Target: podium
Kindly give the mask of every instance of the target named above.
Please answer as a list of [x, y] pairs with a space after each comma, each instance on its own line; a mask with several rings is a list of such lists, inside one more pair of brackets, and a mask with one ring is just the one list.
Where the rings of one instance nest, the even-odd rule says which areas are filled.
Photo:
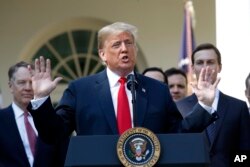
[[[157, 136], [160, 142], [161, 146], [161, 154], [156, 166], [177, 167], [205, 167], [209, 166], [209, 156], [208, 145], [206, 139], [202, 133], [184, 133], [180, 134], [158, 134]], [[92, 136], [73, 136], [70, 141], [67, 154], [65, 163], [65, 167], [93, 167], [102, 166], [115, 167], [122, 166], [117, 156], [116, 147], [117, 142], [120, 136], [116, 135], [94, 135]]]

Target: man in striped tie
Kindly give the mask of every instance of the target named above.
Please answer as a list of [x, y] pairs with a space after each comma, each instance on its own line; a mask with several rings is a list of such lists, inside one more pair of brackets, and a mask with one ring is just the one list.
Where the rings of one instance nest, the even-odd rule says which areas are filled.
[[[232, 157], [237, 153], [245, 153], [250, 151], [250, 120], [247, 106], [246, 102], [227, 95], [216, 89], [215, 98], [213, 101], [211, 110], [214, 114], [218, 115], [218, 119], [208, 126], [208, 128], [204, 131], [204, 135], [207, 137], [210, 144], [210, 149], [211, 167], [228, 167], [233, 161]], [[209, 43], [205, 43], [201, 44], [193, 51], [191, 59], [192, 64], [192, 68], [197, 78], [199, 78], [203, 68], [208, 67], [215, 72], [210, 74], [212, 83], [216, 82], [217, 75], [221, 72], [222, 66], [221, 59], [221, 55], [217, 47]], [[193, 94], [177, 102], [177, 106], [180, 111], [184, 117], [190, 114], [189, 108], [190, 110], [198, 101], [196, 96], [197, 95]], [[232, 80], [233, 83], [233, 77]]]

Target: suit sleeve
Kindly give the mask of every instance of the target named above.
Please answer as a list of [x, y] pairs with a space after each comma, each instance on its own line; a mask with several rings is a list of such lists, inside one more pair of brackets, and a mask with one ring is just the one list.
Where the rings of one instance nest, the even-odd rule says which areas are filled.
[[28, 109], [32, 116], [37, 130], [39, 135], [41, 139], [47, 143], [52, 144], [54, 144], [58, 142], [58, 139], [59, 141], [61, 137], [66, 137], [66, 132], [64, 126], [63, 120], [57, 113], [56, 115], [56, 110], [54, 109], [50, 98], [48, 98], [38, 109], [34, 110], [33, 111], [32, 106], [33, 105], [29, 104]]
[[183, 119], [182, 124], [182, 132], [189, 132], [194, 133], [201, 132], [209, 125], [217, 119], [218, 119], [218, 115], [216, 113], [211, 115], [211, 114], [206, 111], [201, 105], [197, 103], [193, 108], [190, 114], [189, 114]]

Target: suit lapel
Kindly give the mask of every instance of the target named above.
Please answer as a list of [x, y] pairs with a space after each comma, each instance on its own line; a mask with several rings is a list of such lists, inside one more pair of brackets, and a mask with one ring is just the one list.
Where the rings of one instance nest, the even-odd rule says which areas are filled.
[[143, 126], [143, 122], [147, 109], [147, 98], [146, 93], [147, 95], [146, 89], [144, 87], [140, 86], [142, 84], [139, 84], [138, 88], [136, 92], [136, 111], [135, 116], [136, 114], [136, 118], [135, 122], [137, 123], [137, 126]]
[[136, 91], [136, 120], [137, 126], [143, 127], [141, 126], [143, 126], [143, 122], [147, 111], [147, 88], [148, 87], [144, 86], [144, 82], [143, 81], [141, 76], [140, 78], [140, 75], [135, 73], [135, 76], [137, 80], [138, 84], [138, 89]]
[[217, 109], [217, 113], [219, 117], [219, 118], [216, 122], [217, 126], [216, 124], [216, 128], [214, 140], [212, 144], [211, 143], [211, 147], [212, 147], [217, 138], [218, 135], [222, 125], [224, 121], [223, 121], [225, 117], [226, 113], [228, 109], [227, 108], [228, 105], [227, 104], [226, 96], [222, 93], [220, 91], [219, 95], [219, 99]]
[[[11, 106], [10, 106], [6, 109], [8, 110], [2, 111], [5, 112], [5, 116], [8, 123], [5, 124], [6, 128], [9, 129], [7, 133], [9, 137], [10, 140], [8, 141], [11, 143], [9, 143], [12, 148], [13, 152], [17, 152], [16, 153], [21, 161], [25, 161], [26, 164], [29, 164], [28, 160], [22, 140], [19, 133], [15, 118], [14, 112]], [[22, 162], [21, 163], [22, 165]]]
[[112, 100], [109, 83], [108, 80], [106, 72], [106, 70], [102, 71], [104, 72], [99, 73], [101, 74], [97, 77], [96, 84], [96, 92], [100, 92], [98, 93], [99, 97], [99, 101], [101, 105], [101, 107], [109, 125], [112, 130], [113, 134], [117, 134], [118, 132], [116, 120], [115, 112]]

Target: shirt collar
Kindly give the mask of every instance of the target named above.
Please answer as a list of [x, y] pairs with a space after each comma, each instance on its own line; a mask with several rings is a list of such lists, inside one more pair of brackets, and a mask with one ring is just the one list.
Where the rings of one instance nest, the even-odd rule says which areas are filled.
[[220, 90], [216, 89], [214, 102], [213, 102], [212, 106], [214, 110], [215, 109], [217, 112], [217, 108], [219, 99], [219, 91]]
[[[118, 81], [120, 78], [120, 76], [115, 73], [108, 68], [107, 69], [107, 74], [110, 86], [110, 87], [114, 87], [117, 86], [118, 82]], [[131, 73], [128, 74], [134, 74], [133, 70]]]
[[16, 119], [22, 116], [24, 112], [22, 109], [13, 102], [12, 101], [12, 106], [15, 116]]

